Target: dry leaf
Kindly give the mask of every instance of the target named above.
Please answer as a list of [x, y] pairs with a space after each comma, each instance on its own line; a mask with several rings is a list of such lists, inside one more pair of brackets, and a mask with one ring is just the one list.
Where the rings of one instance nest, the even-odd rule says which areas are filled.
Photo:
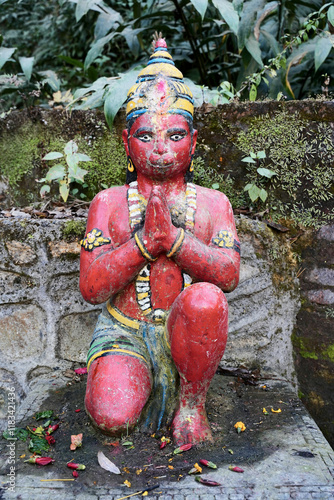
[[99, 451], [97, 456], [99, 465], [104, 469], [115, 474], [121, 474], [121, 472], [117, 466], [106, 457], [102, 451]]

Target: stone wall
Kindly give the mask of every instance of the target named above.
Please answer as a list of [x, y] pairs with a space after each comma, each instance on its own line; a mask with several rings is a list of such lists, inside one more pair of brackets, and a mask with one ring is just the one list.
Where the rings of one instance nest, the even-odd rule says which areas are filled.
[[[0, 353], [1, 359], [0, 384], [3, 403], [6, 399], [6, 387], [15, 385], [18, 398], [23, 398], [36, 378], [49, 372], [70, 368], [84, 362], [100, 308], [84, 303], [79, 290], [79, 262], [80, 248], [78, 240], [66, 241], [63, 237], [63, 231], [66, 221], [52, 220], [33, 220], [27, 217], [0, 219], [0, 235], [2, 243], [0, 250], [0, 288], [1, 292], [0, 313]], [[299, 305], [298, 285], [294, 265], [285, 265], [279, 257], [272, 265], [272, 248], [281, 245], [289, 251], [288, 243], [264, 224], [241, 216], [236, 221], [242, 247], [242, 259], [240, 283], [236, 290], [228, 295], [230, 310], [229, 340], [222, 364], [232, 366], [245, 365], [275, 372], [279, 376], [295, 382], [291, 338]], [[278, 288], [275, 283], [275, 275], [282, 264], [285, 269], [285, 286]]]

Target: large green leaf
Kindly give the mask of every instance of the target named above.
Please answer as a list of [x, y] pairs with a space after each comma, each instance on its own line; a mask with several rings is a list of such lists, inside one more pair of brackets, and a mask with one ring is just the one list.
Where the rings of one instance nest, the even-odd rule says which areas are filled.
[[324, 35], [326, 36], [319, 36], [315, 46], [314, 55], [315, 71], [317, 71], [324, 61], [325, 61], [331, 50], [334, 45], [334, 37], [328, 36]]
[[257, 169], [257, 172], [262, 176], [266, 176], [264, 177], [270, 178], [277, 174], [275, 172], [271, 170], [266, 168], [261, 167]]
[[77, 22], [93, 7], [97, 4], [99, 4], [103, 2], [100, 0], [77, 0], [76, 3], [77, 3], [76, 10], [76, 20]]
[[62, 179], [65, 175], [66, 171], [64, 166], [60, 164], [57, 164], [50, 168], [45, 177], [46, 181], [50, 182], [53, 180]]
[[44, 84], [46, 83], [50, 85], [51, 89], [55, 92], [57, 92], [60, 88], [60, 80], [59, 80], [57, 75], [54, 71], [50, 70], [45, 70], [47, 71], [39, 71], [39, 74], [45, 77], [42, 82]]
[[59, 191], [61, 196], [65, 203], [66, 203], [67, 199], [68, 199], [69, 191], [69, 186], [66, 184], [64, 183], [60, 185]]
[[135, 83], [138, 73], [138, 68], [134, 68], [134, 69], [124, 74], [122, 74], [118, 80], [114, 80], [109, 87], [105, 100], [104, 107], [104, 111], [107, 123], [111, 129], [116, 114], [125, 101], [127, 97], [127, 93], [129, 89]]
[[76, 109], [85, 110], [90, 109], [94, 109], [103, 105], [105, 92], [102, 88], [102, 90], [95, 91], [81, 102], [81, 104], [76, 106]]
[[333, 5], [328, 9], [327, 16], [328, 20], [332, 25], [333, 27], [334, 25], [334, 7]]
[[265, 4], [265, 0], [248, 0], [250, 1], [244, 2], [243, 9], [240, 19], [238, 31], [238, 47], [240, 51], [244, 48], [246, 41], [254, 30], [255, 22], [258, 12], [263, 9]]
[[59, 152], [50, 152], [41, 159], [46, 160], [51, 160], [58, 159], [64, 156], [63, 155], [63, 154]]
[[260, 195], [260, 191], [261, 191], [254, 183], [251, 188], [248, 191], [248, 193], [252, 202], [256, 201]]
[[208, 0], [190, 0], [193, 5], [197, 11], [198, 11], [202, 18], [203, 19], [208, 6]]
[[116, 33], [113, 33], [101, 38], [94, 43], [91, 48], [88, 52], [86, 58], [85, 57], [84, 67], [86, 71], [89, 67], [100, 55], [105, 45], [114, 37]]
[[260, 31], [262, 35], [267, 41], [269, 45], [273, 52], [274, 56], [276, 56], [280, 51], [279, 45], [275, 37], [269, 32], [267, 30], [261, 29]]
[[261, 56], [261, 51], [259, 43], [255, 38], [253, 34], [251, 34], [248, 39], [245, 40], [245, 45], [248, 51], [259, 65], [262, 69], [263, 65], [263, 64]]
[[238, 33], [239, 23], [239, 17], [238, 13], [234, 9], [233, 5], [230, 1], [226, 0], [212, 0], [212, 1], [214, 5], [218, 10], [225, 21], [234, 33], [236, 34]]
[[98, 18], [95, 25], [94, 35], [96, 40], [97, 40], [107, 35], [108, 32], [115, 27], [116, 24], [121, 24], [123, 21], [122, 15], [110, 7], [104, 6], [104, 12], [101, 13]]
[[41, 455], [43, 451], [48, 451], [49, 449], [49, 445], [45, 438], [43, 437], [36, 436], [32, 436], [29, 442], [29, 451]]
[[28, 82], [29, 81], [30, 81], [31, 76], [34, 62], [34, 57], [20, 57], [19, 60], [22, 70]]
[[2, 68], [5, 63], [9, 60], [14, 52], [15, 52], [16, 48], [12, 48], [0, 47], [0, 69]]

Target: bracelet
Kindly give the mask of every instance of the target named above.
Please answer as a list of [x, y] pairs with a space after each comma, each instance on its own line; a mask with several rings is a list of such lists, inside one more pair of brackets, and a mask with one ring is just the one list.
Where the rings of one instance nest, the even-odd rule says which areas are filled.
[[137, 231], [134, 236], [135, 240], [136, 243], [143, 257], [150, 261], [151, 262], [153, 262], [157, 260], [157, 258], [155, 258], [149, 253], [139, 235]]
[[177, 235], [177, 236], [170, 250], [166, 255], [169, 258], [173, 256], [181, 247], [184, 240], [185, 235], [184, 230], [185, 229], [181, 228]]

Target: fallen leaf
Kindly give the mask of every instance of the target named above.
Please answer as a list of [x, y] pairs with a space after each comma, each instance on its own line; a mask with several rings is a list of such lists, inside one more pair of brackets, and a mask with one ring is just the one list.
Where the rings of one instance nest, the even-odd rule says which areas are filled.
[[99, 451], [97, 456], [99, 465], [104, 469], [115, 474], [121, 474], [121, 472], [117, 466], [106, 457], [102, 451]]

